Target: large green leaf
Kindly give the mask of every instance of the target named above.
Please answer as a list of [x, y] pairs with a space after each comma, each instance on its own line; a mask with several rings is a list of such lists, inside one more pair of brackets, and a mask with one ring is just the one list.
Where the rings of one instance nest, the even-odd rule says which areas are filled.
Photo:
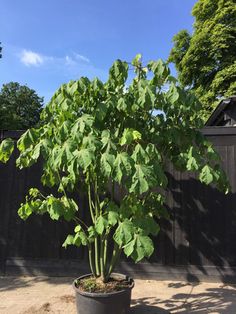
[[101, 135], [101, 139], [102, 145], [103, 143], [102, 149], [106, 149], [106, 152], [110, 152], [111, 150], [111, 152], [115, 151], [117, 147], [116, 146], [112, 138], [112, 135], [110, 131], [108, 130], [103, 130]]
[[120, 222], [117, 228], [113, 237], [116, 243], [121, 246], [121, 245], [125, 245], [133, 238], [134, 230], [133, 224], [130, 220], [126, 219], [122, 222]]
[[[152, 254], [154, 250], [154, 248], [152, 240], [147, 236], [140, 234], [139, 234], [135, 236], [135, 241], [133, 247], [133, 251], [131, 255], [132, 258], [136, 263], [140, 261], [145, 257], [149, 258]], [[128, 253], [130, 253], [131, 249], [130, 249]]]
[[28, 203], [26, 204], [21, 204], [21, 206], [18, 210], [18, 214], [21, 219], [25, 220], [32, 214], [32, 210], [29, 204]]
[[60, 139], [62, 143], [66, 140], [67, 140], [70, 135], [71, 129], [71, 122], [67, 120], [65, 121], [64, 121], [59, 129], [59, 131]]
[[41, 143], [38, 143], [34, 148], [32, 153], [31, 158], [36, 161], [37, 161], [40, 155]]
[[88, 240], [89, 242], [93, 242], [97, 236], [98, 235], [96, 230], [94, 226], [91, 226], [87, 229], [88, 233]]
[[120, 111], [126, 111], [127, 107], [127, 103], [125, 99], [126, 98], [119, 98], [117, 105], [117, 109]]
[[110, 177], [111, 174], [114, 166], [115, 156], [106, 152], [101, 155], [100, 163], [102, 172], [105, 176]]
[[38, 139], [38, 135], [40, 131], [40, 129], [29, 129], [21, 136], [17, 143], [17, 147], [20, 151], [24, 151], [30, 147], [30, 146], [35, 144]]
[[109, 211], [108, 216], [108, 223], [113, 226], [115, 226], [119, 220], [119, 216], [118, 212], [114, 211]]
[[126, 145], [131, 144], [134, 138], [133, 135], [133, 130], [129, 128], [125, 128], [127, 129], [124, 129], [122, 136], [120, 140], [120, 145], [122, 146], [126, 144]]
[[[68, 245], [75, 245], [75, 236], [71, 235], [68, 235], [63, 244], [62, 243], [62, 247], [67, 248]], [[79, 241], [76, 242], [77, 246], [79, 246]]]
[[129, 191], [132, 192], [139, 194], [142, 194], [146, 192], [151, 188], [154, 187], [157, 182], [156, 178], [154, 174], [153, 168], [152, 166], [148, 166], [144, 164], [135, 164], [135, 168], [136, 170], [132, 178], [132, 184]]
[[97, 137], [97, 136], [91, 133], [86, 136], [84, 136], [82, 142], [83, 148], [86, 148], [93, 151], [99, 150], [101, 148], [102, 144]]
[[71, 198], [70, 198], [63, 196], [61, 199], [62, 204], [63, 202], [64, 207], [63, 216], [66, 221], [68, 221], [72, 220], [75, 216], [75, 214], [78, 210], [78, 206], [76, 202]]
[[114, 226], [120, 221], [120, 209], [113, 201], [109, 201], [106, 207], [106, 211], [108, 214], [107, 218], [108, 222], [109, 225]]
[[175, 103], [179, 98], [180, 97], [177, 87], [176, 88], [175, 84], [172, 83], [169, 90], [168, 91], [166, 95], [167, 99], [167, 101], [171, 103], [171, 104], [175, 104]]
[[129, 257], [133, 252], [135, 248], [136, 239], [131, 240], [128, 244], [127, 243], [124, 247], [124, 252], [127, 257]]
[[96, 221], [95, 226], [95, 230], [96, 228], [97, 233], [101, 235], [104, 232], [108, 225], [108, 223], [107, 219], [102, 216], [99, 216]]
[[64, 211], [64, 206], [62, 202], [58, 199], [53, 197], [50, 197], [48, 200], [48, 212], [50, 216], [51, 219], [56, 220], [57, 220], [63, 215]]
[[152, 70], [154, 74], [153, 83], [158, 84], [162, 84], [164, 83], [166, 78], [169, 73], [169, 70], [165, 63], [164, 64], [163, 60], [159, 59], [160, 60], [154, 61], [149, 62], [148, 67]]
[[0, 161], [4, 163], [6, 163], [9, 159], [14, 149], [14, 141], [12, 139], [8, 138], [8, 139], [3, 140], [1, 144], [0, 145]]
[[[149, 158], [149, 160], [147, 157], [145, 153], [141, 153], [141, 157], [143, 154], [143, 157], [144, 161], [153, 160], [155, 162], [161, 162], [162, 157], [161, 156], [160, 152], [157, 149], [156, 145], [155, 145], [152, 143], [148, 143], [147, 148], [146, 146], [145, 152], [148, 154]], [[138, 153], [137, 151], [136, 155]]]
[[92, 88], [93, 86], [94, 91], [102, 92], [101, 91], [103, 90], [104, 86], [103, 87], [103, 82], [96, 77], [91, 83]]
[[139, 90], [140, 94], [139, 99], [138, 101], [141, 107], [150, 109], [153, 108], [154, 108], [156, 98], [155, 95], [155, 89], [154, 89], [147, 85]]
[[123, 152], [116, 154], [116, 158], [114, 162], [115, 180], [121, 183], [123, 177], [129, 176], [132, 172], [133, 164], [133, 162], [131, 158], [128, 153], [124, 152]]
[[75, 227], [75, 231], [76, 233], [74, 238], [74, 242], [73, 244], [77, 246], [81, 246], [79, 245], [81, 244], [85, 246], [87, 245], [89, 240], [88, 241], [88, 237], [87, 235], [82, 228], [78, 228], [76, 229]]
[[148, 152], [143, 147], [139, 142], [135, 147], [135, 148], [133, 152], [132, 157], [136, 163], [144, 163], [144, 164], [149, 162], [150, 158]]
[[110, 69], [109, 74], [109, 80], [112, 85], [116, 85], [120, 86], [124, 85], [125, 82], [128, 76], [128, 64], [125, 62], [120, 61], [122, 60], [118, 60], [116, 61], [115, 61]]
[[199, 163], [196, 158], [197, 158], [197, 154], [194, 152], [194, 148], [192, 147], [191, 146], [187, 155], [188, 158], [186, 167], [187, 169], [187, 170], [191, 171], [198, 170], [199, 166]]
[[147, 213], [145, 216], [135, 217], [134, 216], [133, 222], [134, 226], [142, 231], [143, 234], [147, 235], [151, 234], [156, 236], [159, 232], [160, 231], [160, 227], [152, 216], [148, 216]]
[[78, 132], [84, 133], [86, 131], [90, 131], [94, 123], [95, 119], [92, 115], [87, 114], [83, 114], [81, 117], [76, 120], [71, 130], [72, 134], [74, 134]]
[[94, 155], [92, 150], [87, 148], [85, 149], [78, 150], [74, 152], [74, 155], [80, 167], [84, 170], [86, 170], [92, 163], [94, 159]]
[[208, 185], [208, 184], [212, 183], [214, 178], [213, 176], [212, 169], [207, 165], [205, 165], [202, 169], [200, 174], [199, 177], [200, 181], [203, 182]]
[[120, 140], [120, 144], [121, 146], [125, 145], [129, 145], [130, 144], [134, 141], [140, 140], [141, 138], [141, 133], [138, 131], [131, 128], [127, 128], [125, 129], [124, 130], [122, 136]]

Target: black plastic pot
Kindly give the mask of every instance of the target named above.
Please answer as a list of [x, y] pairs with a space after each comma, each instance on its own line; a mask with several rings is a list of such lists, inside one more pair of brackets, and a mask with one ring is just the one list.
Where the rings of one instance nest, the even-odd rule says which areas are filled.
[[76, 299], [77, 313], [80, 314], [126, 314], [130, 313], [131, 290], [134, 286], [134, 282], [132, 278], [126, 276], [121, 274], [114, 273], [110, 276], [113, 278], [117, 278], [124, 279], [131, 283], [126, 289], [119, 291], [108, 293], [93, 293], [81, 291], [76, 287], [77, 280], [91, 276], [91, 274], [82, 276], [77, 279], [73, 282], [73, 286], [76, 294]]

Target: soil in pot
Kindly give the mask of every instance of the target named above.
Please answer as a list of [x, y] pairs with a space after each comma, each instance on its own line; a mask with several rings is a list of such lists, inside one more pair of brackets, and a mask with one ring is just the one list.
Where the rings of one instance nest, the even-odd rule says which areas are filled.
[[132, 279], [124, 275], [113, 273], [110, 279], [106, 284], [96, 279], [90, 275], [86, 275], [79, 278], [74, 281], [74, 287], [76, 294], [76, 298], [77, 314], [128, 314], [130, 310], [131, 293], [134, 283]]
[[76, 285], [76, 286], [79, 290], [84, 292], [101, 293], [108, 293], [118, 291], [120, 291], [124, 289], [129, 289], [130, 287], [130, 281], [128, 277], [123, 277], [118, 276], [116, 277], [114, 276], [111, 278], [105, 283], [96, 278], [91, 276], [92, 277], [88, 277], [77, 280]]

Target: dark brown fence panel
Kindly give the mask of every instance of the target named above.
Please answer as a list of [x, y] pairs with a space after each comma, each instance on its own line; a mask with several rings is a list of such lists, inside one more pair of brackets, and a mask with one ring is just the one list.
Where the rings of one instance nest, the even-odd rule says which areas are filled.
[[[169, 180], [166, 205], [170, 213], [171, 221], [161, 221], [162, 230], [155, 240], [155, 252], [149, 262], [145, 262], [135, 266], [131, 263], [126, 270], [135, 269], [139, 272], [143, 272], [147, 275], [157, 273], [159, 278], [162, 278], [164, 272], [171, 274], [173, 279], [174, 274], [192, 274], [197, 278], [203, 276], [220, 275], [224, 274], [225, 279], [228, 275], [234, 282], [236, 278], [236, 193], [236, 128], [217, 128], [211, 127], [203, 130], [204, 135], [212, 141], [222, 157], [223, 166], [227, 173], [233, 190], [227, 196], [212, 187], [203, 185], [197, 180], [194, 174], [176, 172], [170, 164], [167, 173]], [[67, 234], [73, 230], [69, 223], [51, 221], [47, 215], [41, 216], [34, 215], [24, 222], [17, 216], [17, 209], [31, 186], [41, 187], [40, 180], [41, 167], [40, 163], [28, 169], [20, 170], [16, 169], [15, 164], [16, 155], [15, 154], [7, 165], [0, 164], [0, 273], [6, 273], [11, 266], [12, 261], [23, 261], [22, 265], [28, 261], [33, 261], [31, 268], [44, 266], [49, 268], [61, 263], [67, 270], [72, 268], [83, 269], [82, 265], [87, 264], [87, 254], [83, 248], [69, 248], [65, 251], [61, 246]], [[86, 197], [81, 192], [78, 197], [79, 205], [82, 215], [86, 218], [88, 214]], [[17, 132], [0, 132], [0, 140], [9, 136], [16, 138], [21, 134]], [[53, 259], [56, 263], [49, 264]], [[77, 261], [73, 265], [73, 260]]]
[[[12, 197], [10, 203], [10, 217], [8, 229], [9, 231], [7, 257], [17, 257], [45, 259], [76, 258], [83, 259], [84, 250], [71, 247], [66, 250], [62, 249], [62, 244], [69, 232], [73, 232], [72, 223], [61, 221], [53, 221], [46, 215], [41, 216], [35, 215], [30, 216], [26, 221], [22, 221], [17, 214], [17, 210], [21, 202], [23, 202], [26, 195], [30, 187], [38, 187], [42, 189], [40, 182], [41, 164], [39, 163], [28, 169], [18, 170], [15, 171], [15, 175], [11, 189]], [[84, 208], [83, 199], [81, 197], [79, 201], [80, 207]], [[14, 168], [16, 167], [9, 164], [9, 167]]]

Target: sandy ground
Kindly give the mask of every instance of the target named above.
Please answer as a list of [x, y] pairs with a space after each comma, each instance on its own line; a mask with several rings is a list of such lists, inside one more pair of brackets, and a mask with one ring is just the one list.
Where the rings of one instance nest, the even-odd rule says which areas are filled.
[[[134, 288], [132, 294], [132, 301], [131, 314], [142, 314], [193, 313], [204, 314], [209, 313], [236, 314], [236, 286], [211, 283], [205, 283], [191, 284], [183, 282], [144, 280], [136, 279]], [[71, 285], [73, 278], [21, 277], [0, 277], [0, 314], [42, 314], [57, 313], [76, 314], [74, 297], [74, 293]]]

